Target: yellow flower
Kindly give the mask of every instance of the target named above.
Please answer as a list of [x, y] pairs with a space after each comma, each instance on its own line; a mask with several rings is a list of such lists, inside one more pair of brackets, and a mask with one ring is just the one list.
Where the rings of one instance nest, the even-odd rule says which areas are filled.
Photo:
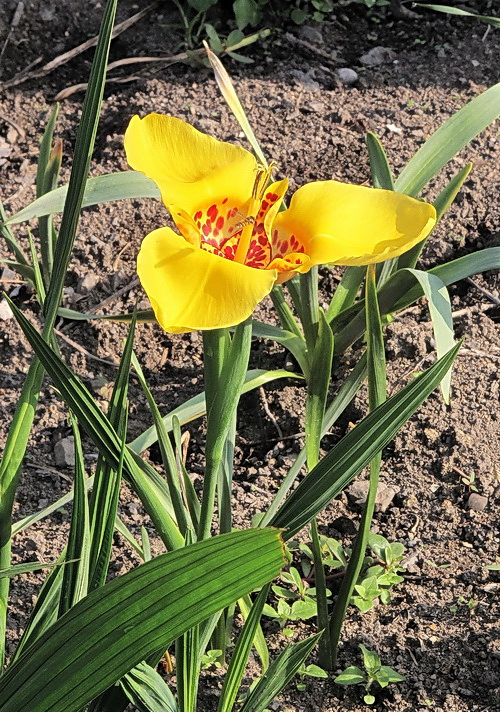
[[133, 116], [125, 135], [125, 148], [129, 164], [156, 182], [180, 234], [167, 227], [155, 230], [144, 238], [138, 258], [138, 274], [160, 324], [166, 331], [174, 333], [232, 326], [247, 318], [261, 299], [269, 293], [274, 285], [319, 264], [362, 265], [383, 261], [401, 254], [426, 237], [436, 222], [433, 205], [394, 192], [330, 181], [313, 182], [300, 187], [292, 197], [288, 209], [278, 212], [289, 181], [271, 182], [271, 170], [259, 166], [251, 153], [238, 146], [216, 140], [177, 118], [152, 113], [143, 119]]

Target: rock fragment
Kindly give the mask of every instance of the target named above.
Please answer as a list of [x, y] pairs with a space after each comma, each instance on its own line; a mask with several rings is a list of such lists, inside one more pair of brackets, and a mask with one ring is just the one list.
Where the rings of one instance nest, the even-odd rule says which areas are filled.
[[391, 61], [397, 56], [392, 49], [386, 47], [378, 46], [373, 48], [359, 58], [362, 65], [369, 66], [378, 66]]
[[56, 466], [61, 467], [74, 467], [75, 463], [75, 455], [74, 436], [69, 436], [62, 439], [55, 444], [54, 449], [54, 458]]
[[315, 80], [307, 73], [300, 70], [293, 70], [292, 74], [294, 78], [301, 88], [307, 91], [312, 92], [319, 92], [321, 88], [320, 84]]

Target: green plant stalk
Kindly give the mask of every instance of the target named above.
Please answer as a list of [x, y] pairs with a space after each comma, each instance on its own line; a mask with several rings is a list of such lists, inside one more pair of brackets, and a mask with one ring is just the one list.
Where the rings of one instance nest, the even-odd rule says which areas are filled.
[[[59, 235], [60, 250], [44, 304], [45, 319], [43, 337], [48, 343], [51, 338], [60, 302], [69, 260], [75, 237], [83, 195], [96, 133], [104, 86], [111, 34], [113, 27], [117, 0], [108, 0], [103, 18], [82, 112], [83, 119], [79, 125], [75, 148], [75, 159], [71, 173], [69, 187]], [[44, 370], [39, 360], [35, 357], [30, 366], [16, 409], [7, 439], [0, 467], [0, 568], [9, 568], [11, 559], [11, 529], [12, 509], [19, 476], [44, 376]], [[3, 665], [5, 649], [6, 619], [9, 579], [1, 579], [0, 584], [0, 670]]]
[[225, 446], [232, 420], [238, 404], [248, 366], [252, 332], [252, 321], [248, 319], [235, 328], [232, 339], [227, 329], [212, 330], [203, 332], [205, 384], [207, 411], [206, 463], [198, 532], [198, 539], [204, 539], [210, 536], [215, 504], [215, 496], [220, 469], [223, 459]]
[[[381, 451], [370, 461], [370, 474], [369, 489], [358, 532], [355, 541], [352, 552], [330, 620], [330, 669], [336, 669], [339, 640], [347, 608], [362, 567], [369, 533], [374, 510], [379, 478], [381, 459]], [[369, 406], [370, 412], [386, 400], [386, 375], [385, 356], [382, 326], [378, 304], [376, 286], [376, 274], [374, 265], [368, 265], [366, 277], [367, 331], [367, 351]]]
[[[302, 324], [309, 353], [310, 369], [307, 383], [308, 387], [306, 404], [305, 425], [306, 438], [305, 442], [307, 467], [309, 472], [316, 466], [319, 460], [321, 439], [333, 357], [333, 335], [324, 315], [318, 306], [318, 268], [314, 268], [300, 278], [300, 290], [302, 310]], [[317, 626], [319, 631], [323, 631], [319, 644], [319, 662], [322, 667], [329, 663], [329, 630], [328, 603], [326, 593], [326, 582], [317, 521], [314, 517], [311, 523], [311, 533], [317, 604]]]

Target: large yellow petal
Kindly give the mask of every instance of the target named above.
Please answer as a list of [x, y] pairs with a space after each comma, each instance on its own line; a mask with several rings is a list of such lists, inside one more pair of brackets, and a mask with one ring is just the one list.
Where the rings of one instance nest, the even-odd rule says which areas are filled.
[[432, 229], [436, 221], [434, 206], [395, 192], [332, 181], [310, 183], [299, 188], [293, 196], [288, 209], [276, 216], [273, 229], [278, 231], [280, 239], [288, 239], [294, 234], [311, 260], [311, 265], [326, 263], [345, 265], [362, 265], [379, 262], [398, 256], [425, 238]]
[[146, 236], [139, 251], [137, 269], [141, 282], [148, 296], [158, 321], [165, 330], [172, 333], [180, 333], [195, 330], [220, 328], [236, 325], [250, 316], [258, 302], [271, 291], [277, 277], [277, 272], [273, 270], [258, 270], [220, 257], [193, 246], [169, 228], [165, 227], [156, 230]]
[[256, 174], [256, 160], [250, 153], [241, 147], [217, 140], [199, 131], [185, 122], [174, 117], [150, 113], [145, 118], [133, 117], [125, 133], [124, 144], [128, 162], [132, 168], [143, 173], [158, 184], [164, 203], [168, 206], [176, 204], [192, 215], [198, 208], [229, 198], [238, 205], [243, 204], [250, 197]]

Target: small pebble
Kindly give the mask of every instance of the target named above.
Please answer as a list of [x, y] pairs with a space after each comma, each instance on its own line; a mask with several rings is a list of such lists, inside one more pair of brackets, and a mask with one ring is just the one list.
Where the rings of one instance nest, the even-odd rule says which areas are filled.
[[479, 512], [484, 511], [488, 503], [488, 498], [484, 496], [477, 493], [471, 493], [468, 499], [467, 506], [471, 509]]
[[359, 76], [355, 70], [348, 68], [340, 68], [336, 70], [336, 74], [342, 83], [346, 85], [352, 85], [358, 80]]

